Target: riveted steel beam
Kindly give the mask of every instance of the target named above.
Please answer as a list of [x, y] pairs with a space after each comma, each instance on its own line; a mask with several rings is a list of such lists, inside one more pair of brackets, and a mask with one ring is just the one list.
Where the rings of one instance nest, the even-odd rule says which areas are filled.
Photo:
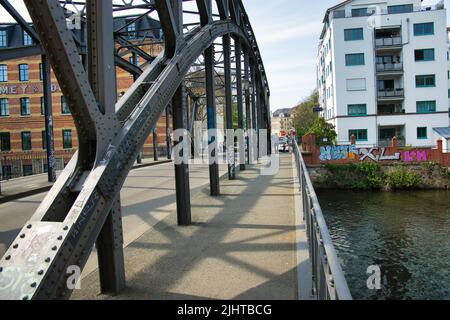
[[242, 62], [241, 42], [239, 38], [235, 38], [236, 75], [237, 98], [238, 118], [238, 134], [239, 152], [239, 156], [240, 170], [243, 171], [246, 169], [245, 162], [246, 162], [245, 155], [245, 143], [244, 120], [243, 98], [242, 81]]
[[248, 49], [244, 50], [244, 74], [243, 79], [246, 84], [245, 93], [244, 91], [245, 99], [245, 127], [247, 132], [246, 139], [247, 160], [247, 164], [251, 164], [251, 158], [250, 160], [251, 153], [250, 149], [251, 147], [249, 134], [251, 127], [251, 110], [250, 87], [250, 71], [249, 66], [250, 62], [249, 58]]
[[228, 171], [228, 176], [230, 180], [234, 180], [236, 177], [235, 157], [234, 138], [234, 134], [230, 134], [234, 128], [233, 125], [233, 107], [232, 94], [231, 59], [231, 51], [230, 49], [231, 39], [230, 35], [225, 35], [223, 38], [224, 63], [225, 83], [226, 120], [226, 124], [227, 134], [227, 139], [226, 143], [227, 147]]
[[[234, 23], [229, 19], [211, 23], [196, 30], [183, 41], [185, 45], [177, 47], [177, 54], [161, 56], [160, 67], [146, 69], [139, 79], [143, 80], [153, 72], [155, 79], [146, 90], [141, 90], [138, 84], [116, 104], [116, 112], [120, 112], [130, 99], [135, 99], [135, 105], [127, 108], [117, 126], [114, 117], [108, 118], [99, 109], [87, 76], [79, 60], [75, 44], [64, 24], [64, 16], [56, 0], [26, 0], [37, 31], [61, 84], [63, 92], [67, 96], [76, 121], [86, 134], [80, 137], [95, 148], [82, 147], [69, 163], [42, 204], [0, 261], [0, 299], [63, 299], [69, 297], [73, 289], [66, 284], [71, 274], [67, 273], [71, 266], [84, 267], [94, 244], [102, 231], [110, 222], [111, 212], [117, 204], [118, 196], [126, 178], [139, 152], [169, 103], [173, 100], [174, 109], [179, 108], [178, 116], [174, 116], [174, 128], [188, 125], [183, 118], [184, 93], [181, 86], [190, 67], [205, 50], [212, 49], [214, 40], [227, 34], [239, 37], [247, 48], [252, 48], [250, 54], [258, 76], [259, 86], [268, 92], [268, 88], [258, 54], [255, 50], [253, 35], [245, 28]], [[210, 51], [206, 60], [210, 87], [214, 85], [214, 50]], [[104, 128], [109, 128], [110, 134], [102, 135]], [[189, 187], [185, 186], [180, 190], [187, 191]], [[186, 194], [178, 191], [177, 197]], [[98, 148], [98, 144], [107, 148]]]

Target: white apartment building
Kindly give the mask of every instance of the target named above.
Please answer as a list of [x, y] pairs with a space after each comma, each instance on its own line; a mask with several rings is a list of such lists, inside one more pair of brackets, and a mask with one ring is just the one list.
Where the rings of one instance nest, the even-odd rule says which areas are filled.
[[435, 146], [436, 142], [435, 128], [445, 128], [449, 126], [450, 72], [448, 59], [449, 45], [446, 24], [446, 10], [442, 4], [424, 7], [420, 0], [349, 0], [341, 3], [327, 10], [320, 42], [317, 64], [318, 87], [323, 118], [337, 127], [339, 144], [349, 144], [351, 135], [355, 134], [358, 146], [388, 146], [395, 135], [401, 145], [420, 147]]

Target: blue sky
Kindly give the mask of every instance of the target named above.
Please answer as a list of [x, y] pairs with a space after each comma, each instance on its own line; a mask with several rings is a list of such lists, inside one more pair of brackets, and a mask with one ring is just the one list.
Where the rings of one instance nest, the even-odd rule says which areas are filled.
[[[343, 1], [341, 0], [268, 0], [242, 0], [250, 17], [261, 50], [271, 89], [271, 107], [273, 111], [282, 108], [293, 107], [315, 89], [315, 60], [319, 38], [322, 28], [322, 22], [326, 9]], [[22, 0], [10, 0], [20, 12], [26, 11]], [[0, 22], [6, 22], [12, 20], [1, 7], [0, 12]], [[439, 0], [424, 0], [423, 5], [435, 4]], [[450, 0], [445, 0], [445, 7], [450, 9]], [[187, 2], [187, 6], [195, 6], [195, 2]], [[450, 17], [448, 17], [448, 24], [450, 27]]]
[[[315, 89], [315, 60], [319, 38], [322, 28], [322, 21], [326, 9], [343, 1], [335, 0], [272, 0], [268, 1], [256, 0], [243, 0], [255, 31], [268, 75], [271, 89], [271, 106], [272, 110], [294, 106]], [[438, 0], [424, 0], [423, 4], [436, 4]], [[450, 0], [445, 0], [446, 8], [450, 8]]]

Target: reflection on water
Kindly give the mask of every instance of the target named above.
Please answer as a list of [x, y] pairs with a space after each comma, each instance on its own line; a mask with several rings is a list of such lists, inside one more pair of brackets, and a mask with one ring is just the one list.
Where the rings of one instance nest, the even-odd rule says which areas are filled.
[[[433, 191], [386, 193], [376, 192], [332, 191], [319, 191], [319, 199], [337, 251], [354, 299], [450, 299], [450, 192]], [[367, 289], [367, 268], [373, 265], [381, 266], [382, 275], [382, 291], [373, 291]]]

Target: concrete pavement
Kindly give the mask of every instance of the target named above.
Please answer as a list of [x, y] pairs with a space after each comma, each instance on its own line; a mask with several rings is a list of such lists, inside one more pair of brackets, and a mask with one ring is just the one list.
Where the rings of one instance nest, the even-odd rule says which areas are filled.
[[[294, 188], [294, 174], [291, 155], [282, 155], [280, 171], [274, 176], [261, 176], [259, 168], [254, 166], [243, 172], [239, 172], [236, 181], [223, 180], [221, 184], [221, 197], [211, 198], [207, 189], [193, 195], [192, 199], [193, 225], [189, 227], [177, 227], [175, 207], [161, 205], [159, 211], [162, 219], [136, 240], [129, 243], [125, 250], [127, 289], [117, 299], [269, 299], [298, 299], [296, 232], [297, 234], [295, 199], [299, 190]], [[74, 292], [73, 299], [111, 299], [112, 297], [99, 295], [98, 272], [93, 272], [81, 281], [82, 290]], [[149, 210], [149, 203], [142, 203], [135, 207], [136, 213]], [[125, 226], [125, 232], [130, 232], [129, 227]]]
[[[0, 204], [34, 195], [45, 192], [49, 191], [53, 184], [48, 182], [48, 174], [40, 174], [38, 175], [28, 176], [4, 181], [0, 181], [1, 187]], [[165, 163], [169, 160], [163, 161], [158, 161], [156, 162], [152, 159], [143, 159], [141, 164], [135, 164], [134, 169], [136, 169], [154, 165], [160, 163]], [[57, 176], [59, 176], [60, 172], [57, 172]]]

